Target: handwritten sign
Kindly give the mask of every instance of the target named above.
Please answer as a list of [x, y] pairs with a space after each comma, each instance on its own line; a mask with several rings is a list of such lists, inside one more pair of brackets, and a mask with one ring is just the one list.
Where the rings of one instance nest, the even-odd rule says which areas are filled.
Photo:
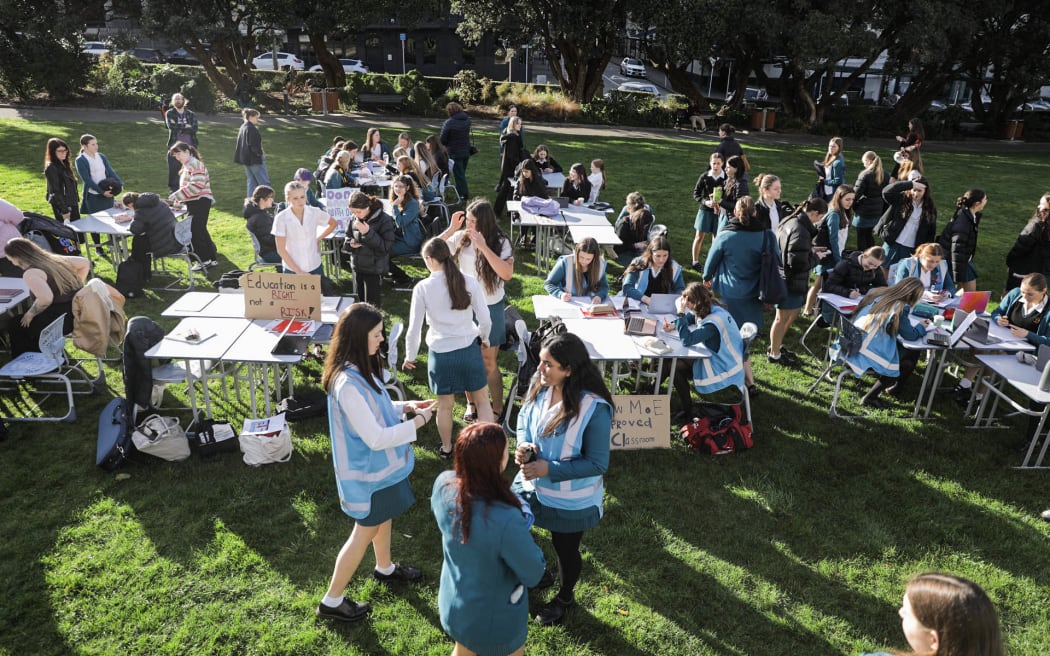
[[360, 189], [352, 188], [339, 188], [337, 189], [326, 189], [325, 194], [325, 204], [326, 210], [331, 217], [337, 221], [338, 225], [337, 230], [346, 231], [352, 220], [352, 216], [349, 209], [349, 199], [351, 195]]
[[615, 411], [611, 428], [611, 450], [626, 450], [656, 448], [670, 448], [670, 408], [668, 395], [614, 395]]
[[304, 319], [321, 320], [321, 276], [305, 274], [281, 274], [269, 272], [256, 271], [246, 273], [240, 277], [240, 286], [244, 290], [245, 304], [245, 317], [251, 319]]

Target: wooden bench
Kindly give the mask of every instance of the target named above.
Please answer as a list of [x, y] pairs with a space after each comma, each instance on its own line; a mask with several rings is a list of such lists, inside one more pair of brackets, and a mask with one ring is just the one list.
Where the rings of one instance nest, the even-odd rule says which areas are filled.
[[405, 96], [401, 94], [360, 93], [357, 100], [359, 107], [369, 107], [382, 108], [387, 107], [395, 109], [401, 108], [405, 100]]

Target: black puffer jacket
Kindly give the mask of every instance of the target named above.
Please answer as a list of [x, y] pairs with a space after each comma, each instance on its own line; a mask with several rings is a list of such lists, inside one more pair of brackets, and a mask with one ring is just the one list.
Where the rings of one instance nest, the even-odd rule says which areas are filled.
[[959, 208], [940, 236], [939, 243], [945, 251], [951, 274], [955, 281], [961, 280], [961, 275], [965, 272], [967, 265], [974, 256], [976, 251], [979, 224], [981, 217], [981, 213], [974, 214], [969, 209]]
[[1032, 218], [1021, 232], [1006, 258], [1006, 262], [1011, 272], [1022, 276], [1033, 272], [1050, 273], [1050, 224], [1037, 218]]
[[[889, 206], [874, 229], [877, 235], [888, 242], [894, 242], [907, 223], [912, 211], [913, 204], [903, 193], [913, 188], [912, 181], [902, 181], [886, 186], [883, 192], [883, 198]], [[924, 211], [921, 217], [915, 240], [915, 246], [934, 241], [936, 236], [936, 228], [937, 216], [935, 211], [928, 213]]]
[[147, 316], [134, 316], [128, 322], [124, 342], [122, 359], [125, 390], [127, 400], [144, 408], [150, 407], [152, 387], [152, 371], [153, 361], [145, 355], [146, 351], [164, 339], [165, 331], [161, 326]]
[[858, 291], [862, 296], [873, 288], [886, 286], [886, 280], [884, 272], [881, 266], [869, 271], [864, 270], [860, 263], [861, 252], [855, 251], [849, 254], [839, 261], [829, 275], [823, 286], [823, 291], [841, 296], [849, 297], [852, 290]]
[[777, 240], [783, 258], [784, 274], [789, 294], [805, 294], [809, 286], [810, 271], [818, 264], [818, 258], [812, 250], [813, 239], [817, 233], [817, 228], [808, 218], [804, 211], [795, 217], [781, 221], [777, 230]]
[[139, 195], [134, 205], [134, 218], [129, 227], [130, 232], [137, 236], [148, 235], [151, 253], [156, 257], [170, 255], [182, 251], [183, 245], [177, 241], [175, 236], [176, 218], [169, 206], [162, 202], [157, 194], [147, 192]]
[[359, 248], [352, 248], [347, 245], [344, 250], [349, 251], [353, 270], [360, 273], [384, 275], [389, 271], [389, 253], [396, 239], [395, 228], [395, 223], [392, 217], [379, 209], [365, 220], [369, 225], [369, 231], [364, 235], [357, 229], [358, 221], [354, 222], [347, 239], [353, 238], [363, 246]]
[[441, 143], [445, 146], [450, 156], [454, 157], [470, 153], [470, 138], [471, 120], [464, 110], [451, 116], [443, 123], [439, 138]]
[[258, 241], [260, 254], [277, 252], [275, 239], [271, 232], [273, 223], [273, 219], [268, 212], [250, 202], [245, 205], [243, 213], [246, 223], [246, 228]]

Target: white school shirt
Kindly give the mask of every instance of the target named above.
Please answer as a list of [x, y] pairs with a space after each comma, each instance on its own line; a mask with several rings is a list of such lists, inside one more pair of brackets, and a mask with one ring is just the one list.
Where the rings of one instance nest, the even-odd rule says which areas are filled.
[[905, 225], [900, 232], [895, 240], [897, 244], [914, 249], [918, 228], [922, 213], [922, 204], [916, 205], [913, 204], [913, 209]]
[[[768, 205], [771, 228], [774, 232], [776, 231], [780, 222], [779, 210], [775, 200]], [[840, 244], [843, 243], [840, 234]]]
[[[97, 154], [94, 156], [89, 155], [85, 152], [83, 154], [89, 165], [90, 174], [92, 179], [96, 184], [106, 178], [105, 171], [105, 165], [101, 157]], [[96, 191], [90, 188], [87, 192], [96, 195], [101, 195]]]
[[[471, 306], [461, 310], [453, 310], [445, 274], [439, 270], [414, 286], [412, 292], [408, 327], [406, 333], [405, 361], [416, 361], [419, 352], [421, 331], [424, 318], [429, 326], [426, 337], [428, 350], [437, 353], [446, 353], [467, 347], [481, 335], [483, 341], [487, 341], [491, 328], [491, 320], [480, 284], [476, 279], [465, 277], [466, 287], [471, 297]], [[478, 324], [473, 323], [476, 316]]]
[[592, 204], [597, 201], [604, 178], [603, 174], [600, 172], [592, 173], [587, 178], [591, 185], [591, 191], [587, 203]]
[[[299, 266], [307, 272], [312, 271], [321, 266], [322, 262], [317, 236], [322, 228], [327, 228], [329, 217], [325, 211], [310, 205], [305, 205], [301, 224], [290, 207], [279, 212], [275, 217], [271, 231], [272, 236], [285, 238], [285, 245], [289, 254]], [[289, 262], [282, 262], [285, 269], [291, 269]]]
[[[466, 277], [477, 279], [476, 264], [477, 255], [473, 242], [458, 252], [457, 257], [460, 270]], [[497, 278], [498, 283], [495, 291], [490, 294], [480, 282], [487, 306], [500, 302], [505, 296], [504, 282], [501, 278]], [[467, 235], [466, 230], [460, 230], [448, 238], [447, 242], [452, 253], [456, 253], [460, 243]], [[513, 256], [513, 249], [509, 240], [503, 235], [501, 242], [500, 259], [505, 260]]]

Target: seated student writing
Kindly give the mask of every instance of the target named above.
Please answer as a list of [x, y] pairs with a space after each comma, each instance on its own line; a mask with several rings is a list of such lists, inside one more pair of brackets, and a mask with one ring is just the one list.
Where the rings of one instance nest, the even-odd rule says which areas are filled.
[[[1022, 339], [1035, 346], [1050, 345], [1050, 311], [1048, 311], [1048, 284], [1045, 276], [1040, 273], [1032, 273], [1023, 278], [1019, 287], [1009, 291], [991, 314], [991, 320], [1003, 327], [1009, 328], [1013, 338]], [[964, 405], [968, 403], [977, 367], [970, 367], [953, 391], [957, 402]]]
[[539, 144], [532, 153], [532, 158], [537, 164], [543, 173], [554, 173], [563, 171], [562, 166], [550, 155], [549, 148], [543, 144]]
[[680, 409], [675, 418], [679, 419], [690, 416], [692, 405], [691, 387], [695, 387], [699, 394], [712, 393], [730, 386], [742, 386], [745, 381], [745, 357], [742, 337], [734, 319], [708, 288], [701, 283], [695, 282], [688, 285], [676, 303], [679, 314], [674, 322], [664, 321], [664, 330], [677, 333], [684, 346], [703, 345], [712, 353], [711, 358], [679, 359], [674, 376], [674, 388], [680, 402]]
[[134, 211], [134, 218], [128, 228], [135, 237], [133, 241], [130, 256], [141, 263], [148, 272], [151, 265], [150, 257], [160, 257], [180, 252], [184, 247], [175, 237], [176, 218], [170, 207], [160, 199], [158, 195], [153, 193], [144, 193], [126, 192], [120, 200], [124, 206]]
[[927, 292], [941, 301], [955, 295], [955, 285], [949, 270], [948, 264], [944, 259], [944, 251], [938, 243], [927, 243], [919, 246], [913, 255], [898, 262], [893, 271], [893, 280], [901, 280], [907, 277], [917, 277], [922, 281]]
[[854, 251], [843, 257], [829, 274], [826, 282], [823, 287], [824, 292], [855, 299], [861, 298], [873, 288], [886, 286], [885, 276], [882, 268], [882, 264], [885, 258], [885, 252], [882, 247], [874, 246], [863, 252]]
[[586, 237], [575, 245], [574, 253], [560, 257], [546, 279], [545, 288], [550, 295], [567, 302], [573, 297], [590, 297], [593, 304], [607, 301], [609, 290], [606, 269], [607, 263], [600, 253], [600, 246], [594, 238]]
[[861, 370], [870, 369], [879, 375], [879, 379], [862, 399], [862, 405], [879, 409], [887, 407], [878, 397], [885, 390], [897, 400], [902, 400], [904, 384], [917, 364], [920, 350], [907, 349], [898, 343], [898, 335], [906, 340], [919, 340], [925, 335], [929, 320], [923, 320], [915, 325], [909, 319], [910, 311], [921, 299], [924, 289], [921, 280], [909, 277], [888, 288], [874, 289], [866, 295], [859, 305], [852, 321], [855, 326], [863, 331], [864, 339], [859, 352], [850, 358], [850, 364]]
[[681, 265], [671, 259], [669, 240], [662, 235], [651, 240], [642, 255], [634, 260], [626, 269], [623, 286], [623, 295], [648, 305], [652, 294], [661, 293], [680, 294], [685, 288]]

